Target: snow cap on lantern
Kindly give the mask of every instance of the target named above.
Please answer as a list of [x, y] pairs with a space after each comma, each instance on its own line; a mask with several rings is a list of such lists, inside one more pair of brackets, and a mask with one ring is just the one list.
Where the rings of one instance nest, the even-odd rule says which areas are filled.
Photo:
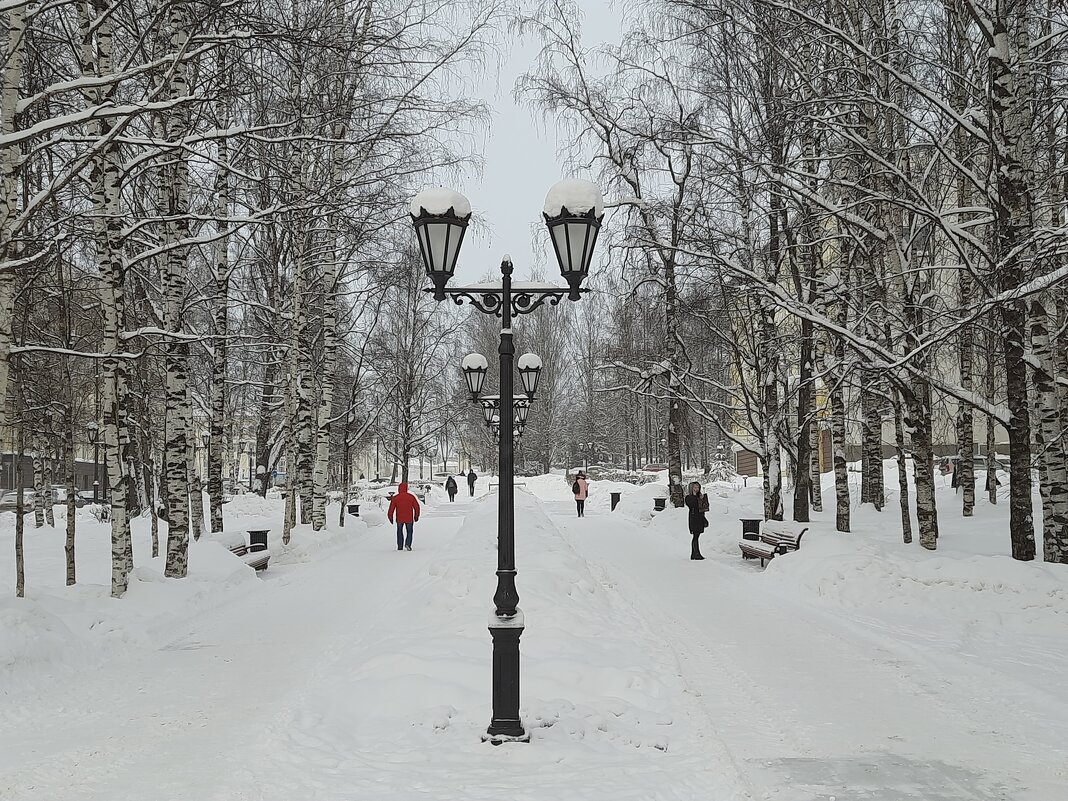
[[417, 217], [422, 213], [441, 215], [451, 212], [460, 217], [469, 217], [472, 212], [469, 200], [461, 193], [442, 187], [430, 187], [419, 192], [412, 201], [410, 207], [410, 212], [413, 217]]
[[445, 297], [444, 289], [454, 273], [461, 244], [471, 216], [471, 206], [467, 198], [460, 193], [441, 187], [423, 189], [412, 201], [410, 210], [426, 272], [434, 284], [434, 298], [442, 301]]
[[591, 182], [577, 179], [565, 179], [554, 185], [547, 194], [543, 209], [545, 219], [562, 276], [568, 283], [570, 290], [569, 299], [577, 301], [582, 282], [588, 274], [601, 222], [604, 215], [604, 202], [599, 188]]
[[598, 186], [592, 182], [580, 179], [564, 179], [553, 185], [547, 194], [543, 209], [544, 214], [548, 217], [558, 216], [566, 211], [572, 214], [583, 214], [592, 210], [598, 219], [604, 215], [604, 206], [602, 194]]

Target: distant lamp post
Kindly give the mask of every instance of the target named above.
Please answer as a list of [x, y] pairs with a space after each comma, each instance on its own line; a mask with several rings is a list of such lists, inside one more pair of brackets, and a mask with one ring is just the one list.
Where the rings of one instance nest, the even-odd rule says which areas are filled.
[[99, 502], [99, 426], [95, 421], [87, 424], [86, 431], [88, 442], [93, 446], [94, 454], [93, 487], [93, 498], [94, 504]]
[[[512, 287], [513, 264], [507, 255], [501, 262], [501, 284], [446, 288], [455, 271], [459, 251], [472, 210], [468, 199], [459, 193], [442, 188], [426, 189], [413, 199], [410, 208], [423, 262], [437, 301], [451, 298], [456, 304], [467, 302], [483, 313], [501, 318], [499, 346], [500, 394], [495, 407], [479, 395], [489, 364], [480, 354], [470, 354], [461, 365], [472, 399], [482, 403], [483, 414], [497, 441], [499, 465], [497, 590], [494, 596], [495, 612], [489, 628], [493, 639], [492, 686], [493, 718], [482, 739], [495, 743], [530, 740], [519, 717], [519, 641], [525, 625], [515, 584], [514, 509], [514, 459], [517, 410], [514, 395], [514, 345], [511, 318], [534, 311], [547, 302], [556, 306], [564, 296], [577, 301], [585, 290], [580, 286], [588, 274], [604, 210], [600, 189], [588, 181], [564, 180], [551, 187], [542, 210], [560, 270], [568, 288], [545, 285]], [[529, 353], [519, 359], [518, 370], [526, 393], [525, 404], [534, 399], [541, 359]], [[499, 413], [494, 427], [494, 411]]]

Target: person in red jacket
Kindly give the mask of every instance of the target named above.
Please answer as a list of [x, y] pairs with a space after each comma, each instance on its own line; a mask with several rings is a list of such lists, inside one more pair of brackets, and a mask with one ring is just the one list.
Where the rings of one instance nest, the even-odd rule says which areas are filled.
[[[419, 519], [421, 509], [417, 498], [408, 491], [408, 483], [401, 483], [397, 494], [391, 499], [387, 514], [390, 523], [396, 521], [397, 529], [397, 549], [412, 551], [413, 526]], [[405, 526], [407, 535], [405, 540], [404, 534]]]

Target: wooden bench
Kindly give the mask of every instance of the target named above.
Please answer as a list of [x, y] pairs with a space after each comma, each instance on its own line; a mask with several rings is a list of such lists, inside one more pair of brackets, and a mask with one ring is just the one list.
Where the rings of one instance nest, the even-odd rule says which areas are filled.
[[251, 549], [247, 543], [245, 533], [233, 530], [212, 533], [208, 538], [224, 546], [256, 571], [262, 571], [267, 569], [270, 558], [270, 553], [266, 548], [266, 530], [255, 530], [248, 532], [254, 541]]
[[232, 530], [226, 531], [216, 532], [208, 535], [208, 539], [219, 543], [236, 555], [242, 557], [246, 555], [248, 551], [247, 543], [243, 532]]
[[762, 567], [775, 556], [798, 550], [800, 546], [801, 539], [808, 529], [807, 527], [797, 530], [789, 524], [773, 520], [765, 522], [759, 540], [755, 541], [743, 539], [739, 544], [740, 549], [743, 559], [759, 559]]
[[250, 552], [241, 557], [246, 564], [257, 572], [266, 570], [270, 559], [270, 552], [263, 549], [262, 551]]

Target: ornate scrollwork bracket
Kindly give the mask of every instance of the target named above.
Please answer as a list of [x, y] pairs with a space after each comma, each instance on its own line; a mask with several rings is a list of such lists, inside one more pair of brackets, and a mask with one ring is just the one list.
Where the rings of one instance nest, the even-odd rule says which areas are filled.
[[[445, 289], [445, 294], [457, 305], [462, 305], [466, 302], [486, 314], [502, 317], [503, 295], [503, 288], [486, 289], [479, 287], [457, 287]], [[513, 288], [511, 294], [511, 315], [516, 316], [529, 313], [546, 303], [554, 307], [571, 292], [568, 288], [555, 288], [519, 289]], [[430, 292], [434, 291], [428, 288], [423, 291]], [[589, 290], [581, 289], [584, 294]]]

